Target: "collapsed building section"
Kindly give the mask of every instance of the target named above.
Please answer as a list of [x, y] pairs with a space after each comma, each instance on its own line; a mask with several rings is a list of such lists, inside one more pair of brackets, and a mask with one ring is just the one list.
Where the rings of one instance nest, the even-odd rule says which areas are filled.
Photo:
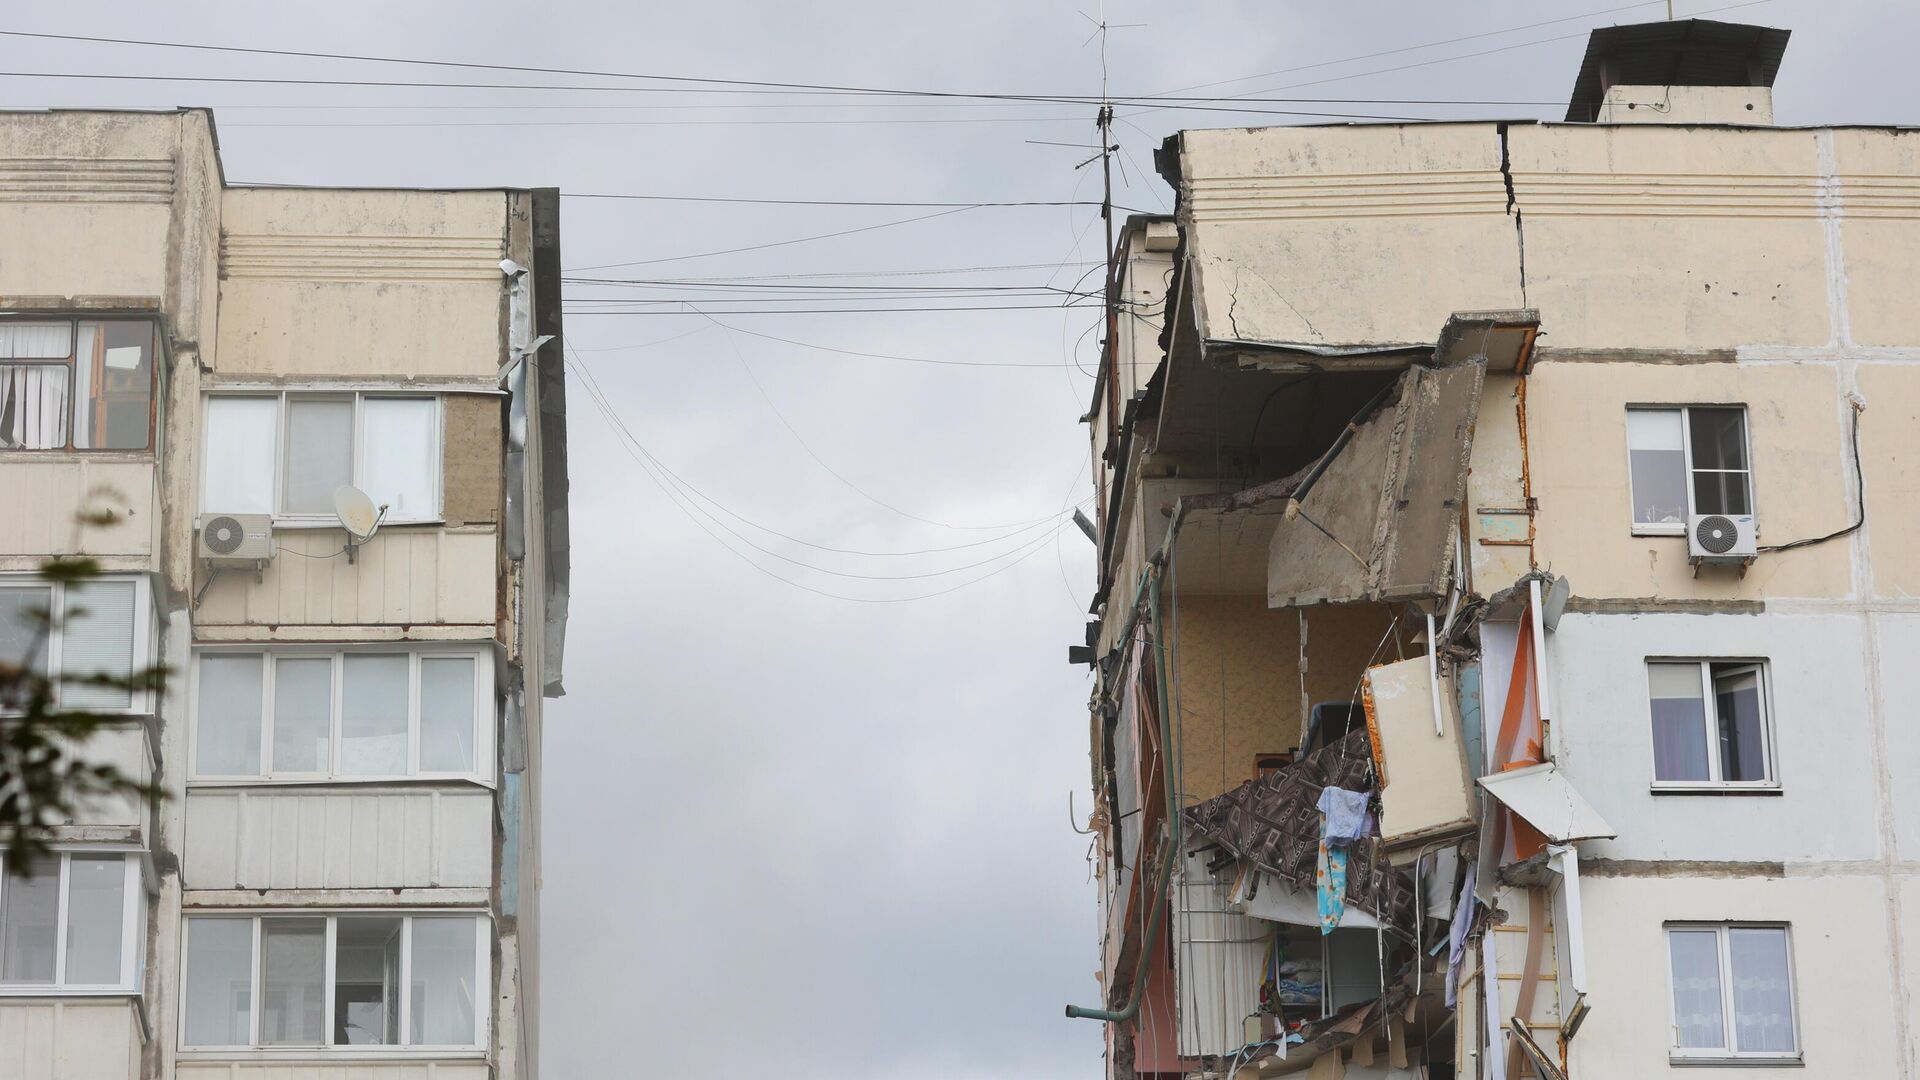
[[[1595, 33], [1568, 123], [1448, 123], [1180, 132], [1157, 158], [1179, 201], [1174, 216], [1130, 218], [1115, 250], [1106, 356], [1087, 416], [1098, 481], [1101, 582], [1075, 661], [1091, 664], [1090, 736], [1102, 951], [1099, 999], [1068, 1014], [1104, 1022], [1109, 1077], [1615, 1077], [1710, 1065], [1812, 1065], [1817, 1075], [1915, 1076], [1920, 1030], [1909, 1014], [1920, 885], [1895, 853], [1920, 850], [1910, 802], [1886, 779], [1920, 763], [1920, 743], [1885, 726], [1882, 684], [1913, 685], [1879, 641], [1920, 642], [1920, 544], [1902, 516], [1875, 532], [1866, 489], [1917, 490], [1899, 461], [1920, 322], [1898, 299], [1920, 267], [1920, 237], [1907, 222], [1920, 170], [1895, 131], [1769, 127], [1783, 31], [1693, 21]], [[1855, 938], [1853, 956], [1891, 965], [1883, 999], [1841, 1005], [1795, 991], [1797, 964], [1837, 971], [1834, 957], [1793, 937], [1796, 922]], [[1853, 913], [1832, 931], [1826, 903]]]

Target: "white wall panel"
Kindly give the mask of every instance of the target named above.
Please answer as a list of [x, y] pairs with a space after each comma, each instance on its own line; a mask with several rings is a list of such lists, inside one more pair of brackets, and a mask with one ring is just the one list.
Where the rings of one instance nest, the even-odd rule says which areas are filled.
[[209, 588], [194, 618], [197, 626], [233, 624], [300, 625], [450, 624], [489, 625], [495, 623], [495, 532], [399, 528], [383, 530], [357, 551], [354, 563], [338, 555], [345, 533], [337, 529], [277, 530], [273, 539], [280, 550], [257, 583], [249, 574], [226, 574]]
[[29, 1000], [0, 1000], [0, 1077], [17, 1080], [137, 1080], [141, 1076], [139, 1027], [134, 1005], [129, 999]]
[[486, 887], [491, 883], [492, 820], [491, 791], [480, 788], [426, 791], [385, 788], [371, 791], [262, 788], [190, 790], [186, 802], [187, 829], [183, 865], [184, 884], [188, 889]]
[[487, 1063], [474, 1060], [439, 1061], [422, 1060], [388, 1063], [360, 1061], [332, 1063], [282, 1060], [276, 1061], [179, 1061], [173, 1073], [177, 1080], [490, 1080], [491, 1073]]

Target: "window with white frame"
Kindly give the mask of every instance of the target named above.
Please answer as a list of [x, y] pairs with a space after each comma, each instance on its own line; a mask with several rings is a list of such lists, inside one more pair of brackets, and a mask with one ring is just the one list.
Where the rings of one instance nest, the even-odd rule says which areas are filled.
[[1797, 1057], [1799, 1049], [1794, 1011], [1792, 963], [1788, 927], [1779, 925], [1715, 924], [1669, 924], [1666, 929], [1672, 987], [1673, 1059], [1773, 1059]]
[[196, 779], [332, 779], [373, 780], [415, 777], [483, 778], [489, 772], [493, 708], [491, 652], [480, 646], [450, 646], [402, 649], [354, 648], [347, 649], [203, 650], [197, 656], [193, 772]]
[[155, 425], [157, 354], [156, 325], [151, 318], [79, 319], [34, 317], [0, 319], [0, 450], [149, 450]]
[[255, 1047], [394, 1047], [469, 1050], [484, 1048], [490, 939], [484, 915], [359, 911], [328, 914], [270, 915], [194, 915], [185, 920], [181, 1045], [187, 1050]]
[[283, 522], [333, 522], [333, 494], [343, 484], [364, 489], [389, 523], [432, 521], [440, 519], [440, 398], [430, 395], [343, 390], [333, 391], [215, 394], [206, 398], [204, 463], [200, 507], [202, 512], [271, 514]]
[[1685, 534], [1689, 515], [1752, 515], [1751, 471], [1745, 407], [1735, 406], [1633, 407], [1627, 412], [1630, 484], [1634, 531], [1649, 534]]
[[57, 992], [88, 993], [137, 993], [144, 936], [142, 877], [137, 854], [78, 850], [56, 851], [33, 859], [25, 871], [0, 874], [0, 996]]
[[[152, 666], [156, 637], [150, 588], [137, 576], [106, 576], [75, 583], [51, 582], [24, 576], [0, 576], [0, 661], [54, 677], [56, 706], [73, 711], [142, 713], [151, 711], [151, 693], [131, 685], [136, 675]], [[23, 709], [25, 702], [0, 700], [0, 714]]]
[[1754, 660], [1659, 660], [1647, 662], [1653, 740], [1655, 786], [1774, 787], [1775, 783], [1767, 664]]

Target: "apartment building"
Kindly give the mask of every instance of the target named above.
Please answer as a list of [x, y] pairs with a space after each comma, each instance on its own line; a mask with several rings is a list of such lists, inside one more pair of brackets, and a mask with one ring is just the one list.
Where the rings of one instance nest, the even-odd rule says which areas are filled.
[[1594, 32], [1563, 122], [1450, 122], [1181, 131], [1158, 154], [1177, 212], [1129, 220], [1116, 249], [1106, 358], [1088, 417], [1099, 488], [1101, 581], [1080, 659], [1094, 667], [1090, 725], [1100, 888], [1098, 991], [1067, 1013], [1104, 1024], [1109, 1077], [1598, 1077], [1781, 1073], [1811, 1078], [1920, 1077], [1920, 797], [1902, 778], [1919, 773], [1920, 537], [1913, 427], [1920, 414], [1920, 154], [1910, 130], [1868, 126], [1776, 127], [1771, 94], [1787, 31], [1686, 19]]
[[[537, 1058], [540, 748], [544, 700], [558, 695], [568, 590], [567, 479], [556, 191], [548, 190], [389, 190], [235, 186], [225, 181], [210, 112], [61, 111], [0, 113], [0, 643], [21, 640], [27, 610], [51, 610], [54, 627], [39, 662], [59, 676], [170, 667], [165, 695], [63, 687], [61, 705], [125, 715], [83, 750], [157, 783], [164, 799], [95, 805], [48, 835], [55, 856], [0, 882], [0, 1075], [27, 1080], [358, 1076], [383, 1080], [533, 1077]], [[50, 556], [97, 558], [98, 580], [64, 587], [36, 576]], [[79, 528], [80, 511], [111, 511], [112, 525]]]

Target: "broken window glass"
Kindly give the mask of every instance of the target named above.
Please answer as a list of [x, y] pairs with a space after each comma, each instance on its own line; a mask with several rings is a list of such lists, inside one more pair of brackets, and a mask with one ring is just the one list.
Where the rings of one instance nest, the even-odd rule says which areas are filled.
[[341, 917], [337, 921], [336, 932], [333, 1045], [394, 1045], [400, 1043], [399, 1016], [400, 964], [403, 920], [401, 916]]

